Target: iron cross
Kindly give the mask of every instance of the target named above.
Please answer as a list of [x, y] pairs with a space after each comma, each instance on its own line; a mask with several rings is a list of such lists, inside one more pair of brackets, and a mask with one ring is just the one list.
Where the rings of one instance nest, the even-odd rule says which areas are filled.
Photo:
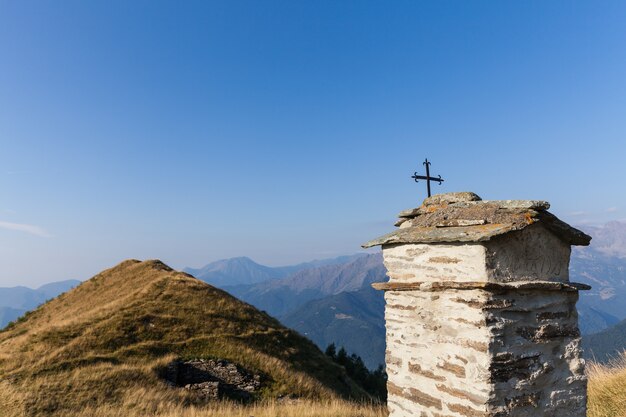
[[430, 183], [432, 181], [438, 182], [440, 184], [444, 181], [439, 174], [438, 178], [436, 178], [430, 176], [429, 167], [431, 164], [427, 159], [423, 162], [423, 166], [424, 164], [426, 168], [426, 176], [422, 176], [417, 174], [417, 172], [414, 172], [414, 175], [410, 178], [413, 178], [417, 183], [419, 179], [420, 180], [425, 180], [427, 184], [427, 188], [428, 196], [429, 198], [431, 196], [431, 192]]

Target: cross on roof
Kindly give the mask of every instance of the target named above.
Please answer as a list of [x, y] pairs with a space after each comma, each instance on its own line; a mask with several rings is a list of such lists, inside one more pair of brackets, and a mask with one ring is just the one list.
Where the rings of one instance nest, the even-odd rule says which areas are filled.
[[430, 181], [434, 181], [440, 184], [444, 181], [441, 177], [440, 175], [436, 178], [430, 176], [429, 167], [431, 164], [426, 158], [424, 163], [423, 161], [423, 165], [425, 165], [426, 169], [426, 176], [422, 176], [417, 174], [417, 172], [414, 172], [414, 175], [410, 178], [413, 178], [417, 183], [419, 179], [420, 180], [425, 180], [427, 184], [427, 189], [428, 197], [432, 196], [431, 195]]

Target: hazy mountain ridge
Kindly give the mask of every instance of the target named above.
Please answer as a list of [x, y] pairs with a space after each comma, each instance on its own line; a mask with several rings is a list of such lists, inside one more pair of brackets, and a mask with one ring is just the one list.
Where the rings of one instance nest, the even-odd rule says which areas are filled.
[[26, 309], [18, 309], [7, 307], [2, 306], [0, 309], [0, 329], [24, 315], [28, 310]]
[[347, 351], [358, 354], [370, 369], [374, 369], [383, 362], [385, 351], [385, 334], [384, 311], [385, 304], [383, 292], [366, 287], [352, 292], [343, 292], [320, 299], [311, 301], [282, 317], [281, 321], [288, 326], [296, 330], [316, 343], [319, 347], [324, 348], [333, 343], [345, 347]]
[[26, 312], [35, 308], [46, 301], [53, 298], [66, 291], [67, 291], [81, 283], [77, 280], [66, 280], [43, 285], [36, 289], [21, 286], [11, 287], [0, 287], [0, 328], [2, 328], [22, 315]]
[[579, 301], [577, 304], [577, 309], [579, 317], [579, 327], [582, 335], [589, 335], [601, 331], [617, 324], [620, 320], [619, 318], [603, 311], [594, 308], [590, 306], [584, 301]]
[[586, 283], [592, 286], [592, 290], [581, 292], [580, 303], [584, 306], [588, 306], [595, 310], [606, 313], [621, 320], [626, 318], [626, 223], [614, 221], [608, 223], [601, 227], [581, 227], [585, 232], [590, 234], [593, 238], [589, 247], [573, 247], [570, 265], [570, 281]]
[[198, 269], [186, 268], [182, 271], [189, 273], [199, 279], [216, 286], [221, 287], [230, 285], [251, 284], [280, 278], [285, 276], [288, 272], [278, 268], [273, 268], [261, 265], [246, 257], [238, 257], [228, 259], [215, 261]]
[[[285, 279], [253, 285], [227, 289], [235, 295], [281, 319], [286, 324], [309, 337], [322, 348], [333, 342], [359, 354], [371, 368], [383, 361], [384, 350], [377, 355], [367, 346], [384, 344], [384, 317], [382, 309], [376, 314], [363, 314], [362, 289], [366, 294], [371, 282], [386, 281], [385, 270], [382, 266], [382, 257], [379, 253], [368, 257], [366, 270], [373, 275], [369, 279], [355, 280], [342, 284], [341, 278], [362, 274], [361, 270], [350, 272], [351, 265], [343, 265], [341, 274], [337, 274], [332, 270], [315, 270], [303, 271]], [[623, 242], [621, 234], [626, 235], [626, 225], [611, 223], [601, 229], [601, 238], [592, 240], [592, 246], [584, 248], [574, 248], [570, 266], [570, 280], [591, 284], [593, 290], [582, 292], [578, 305], [580, 329], [585, 336], [610, 328], [626, 317], [626, 258], [607, 255], [607, 253], [618, 253], [619, 242]], [[361, 330], [366, 328], [371, 331], [369, 343], [363, 344], [361, 340]], [[383, 299], [383, 293], [372, 292], [372, 297], [380, 303]], [[357, 291], [348, 297], [343, 291]], [[340, 292], [332, 292], [340, 288]]]
[[371, 283], [385, 280], [386, 271], [382, 263], [382, 257], [381, 253], [372, 254], [359, 256], [355, 259], [343, 264], [328, 265], [302, 270], [284, 279], [268, 281], [253, 285], [230, 287], [222, 287], [238, 298], [250, 303], [274, 316], [279, 318], [313, 300], [348, 291], [356, 291], [370, 285]]
[[600, 226], [579, 226], [580, 229], [593, 237], [591, 246], [596, 252], [609, 257], [626, 258], [626, 223], [619, 221], [612, 221]]
[[602, 331], [583, 338], [583, 345], [586, 357], [601, 362], [607, 362], [618, 357], [626, 350], [626, 319], [613, 326]]
[[215, 285], [221, 288], [229, 286], [250, 285], [283, 278], [302, 270], [315, 268], [330, 265], [343, 264], [364, 255], [362, 254], [352, 255], [320, 260], [315, 260], [308, 262], [287, 266], [273, 267], [262, 265], [247, 257], [238, 257], [220, 260], [208, 264], [201, 268], [196, 269], [192, 268], [184, 268], [183, 271], [192, 275], [210, 284]]

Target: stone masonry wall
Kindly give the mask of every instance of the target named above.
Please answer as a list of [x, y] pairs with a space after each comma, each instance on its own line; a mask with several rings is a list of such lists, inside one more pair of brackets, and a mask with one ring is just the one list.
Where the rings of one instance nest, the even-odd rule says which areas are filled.
[[390, 282], [398, 282], [409, 283], [431, 281], [453, 281], [457, 282], [484, 281], [488, 280], [487, 270], [485, 266], [486, 258], [486, 248], [481, 245], [455, 243], [453, 244], [412, 244], [390, 245], [386, 246], [383, 253], [384, 263], [390, 278]]
[[575, 306], [578, 296], [577, 292], [548, 291], [517, 291], [490, 295], [491, 302], [483, 308], [491, 334], [490, 351], [492, 358], [490, 369], [494, 395], [489, 403], [490, 415], [501, 417], [533, 417], [538, 416], [565, 417], [584, 416], [586, 400], [586, 378], [584, 372], [584, 362], [581, 357], [577, 312]]
[[539, 225], [534, 225], [514, 234], [506, 235], [484, 243], [406, 244], [386, 245], [384, 251], [384, 262], [392, 282], [415, 282], [438, 281], [471, 282], [502, 282], [539, 280], [561, 282], [567, 282], [569, 278], [569, 267], [570, 247]]
[[414, 244], [384, 245], [383, 254], [391, 284], [451, 282], [465, 283], [468, 288], [460, 289], [423, 286], [402, 291], [390, 289], [385, 293], [387, 337], [388, 404], [391, 417], [581, 417], [585, 416], [586, 386], [575, 305], [578, 296], [576, 291], [520, 290], [515, 288], [492, 290], [471, 287], [471, 283], [525, 281], [545, 281], [568, 282], [569, 247], [544, 230], [533, 226], [520, 233], [496, 239], [488, 243], [452, 244]]
[[499, 237], [484, 243], [486, 251], [486, 265], [488, 280], [493, 282], [524, 281], [540, 280], [544, 281], [567, 282], [569, 278], [569, 261], [571, 250], [569, 246], [538, 223], [516, 233]]
[[[489, 341], [491, 337], [480, 305], [487, 303], [487, 294], [482, 290], [436, 292], [409, 291], [401, 292], [388, 291], [385, 295], [386, 302], [387, 350], [386, 362], [388, 377], [388, 406], [391, 417], [485, 416], [491, 389], [489, 377], [490, 371]], [[467, 303], [468, 298], [476, 302]]]

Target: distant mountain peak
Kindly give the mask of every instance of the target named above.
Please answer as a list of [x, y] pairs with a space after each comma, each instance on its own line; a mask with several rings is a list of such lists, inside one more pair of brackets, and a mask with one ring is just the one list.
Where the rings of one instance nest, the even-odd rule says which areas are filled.
[[246, 256], [236, 257], [214, 261], [198, 269], [190, 268], [185, 268], [184, 271], [206, 282], [221, 288], [245, 285], [249, 285], [286, 278], [301, 271], [325, 266], [346, 264], [368, 256], [364, 254], [342, 256], [335, 258], [311, 261], [294, 265], [273, 267], [260, 264]]
[[216, 261], [213, 262], [207, 265], [219, 264], [230, 263], [240, 263], [249, 264], [260, 265], [260, 264], [256, 262], [249, 257], [245, 256], [237, 256], [239, 257], [234, 257], [223, 259]]
[[331, 263], [299, 270], [283, 278], [242, 286], [225, 287], [228, 291], [247, 302], [257, 306], [275, 316], [280, 317], [292, 309], [308, 301], [336, 294], [345, 291], [356, 291], [372, 283], [386, 280], [386, 270], [382, 261], [382, 254], [379, 252], [370, 254], [363, 254], [343, 259], [343, 263]]
[[582, 228], [593, 237], [588, 251], [578, 249], [577, 252], [611, 257], [626, 258], [626, 223], [619, 221], [611, 221], [601, 226], [582, 226]]
[[46, 301], [55, 297], [62, 293], [67, 291], [81, 283], [77, 280], [66, 280], [43, 285], [36, 289], [29, 288], [24, 286], [10, 287], [0, 287], [0, 309], [2, 312], [0, 315], [0, 329], [7, 325], [11, 321], [13, 321], [26, 312], [35, 308]]

